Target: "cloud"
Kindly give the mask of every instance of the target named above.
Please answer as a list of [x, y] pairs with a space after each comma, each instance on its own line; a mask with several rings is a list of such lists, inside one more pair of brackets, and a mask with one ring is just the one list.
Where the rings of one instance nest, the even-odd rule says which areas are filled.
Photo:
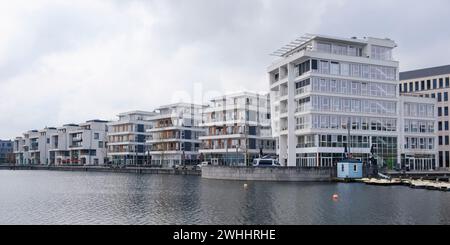
[[192, 96], [195, 102], [206, 100], [210, 95], [240, 90], [264, 91], [268, 89], [266, 67], [274, 60], [268, 54], [289, 41], [305, 33], [320, 33], [341, 36], [369, 36], [390, 37], [400, 44], [395, 56], [401, 61], [402, 70], [448, 63], [450, 33], [444, 29], [450, 18], [446, 11], [450, 6], [449, 1], [431, 0], [424, 4], [413, 4], [408, 1], [365, 1], [351, 0], [329, 1], [325, 0], [283, 1], [262, 0], [234, 1], [219, 0], [91, 1], [65, 1], [40, 0], [36, 1], [0, 1], [0, 91], [2, 96], [0, 107], [0, 138], [12, 138], [29, 129], [80, 122], [91, 119], [114, 119], [117, 113], [129, 110], [151, 110], [161, 105]]

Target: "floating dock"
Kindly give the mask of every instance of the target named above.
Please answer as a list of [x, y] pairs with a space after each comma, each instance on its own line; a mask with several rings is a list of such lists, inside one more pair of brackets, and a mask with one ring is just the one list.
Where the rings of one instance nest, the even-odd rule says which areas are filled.
[[363, 178], [365, 179], [361, 179], [358, 181], [368, 185], [387, 186], [403, 185], [411, 187], [411, 188], [420, 189], [436, 190], [443, 191], [450, 191], [450, 184], [449, 182], [445, 182], [425, 180], [402, 179], [397, 178], [389, 179]]

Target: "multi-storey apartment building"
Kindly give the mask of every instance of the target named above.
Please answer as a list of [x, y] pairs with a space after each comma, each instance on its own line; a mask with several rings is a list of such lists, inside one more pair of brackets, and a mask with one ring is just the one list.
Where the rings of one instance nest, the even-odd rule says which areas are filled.
[[0, 163], [11, 163], [13, 152], [13, 142], [10, 140], [0, 140]]
[[107, 153], [109, 162], [116, 165], [137, 165], [148, 164], [148, 160], [146, 156], [146, 139], [151, 134], [145, 130], [152, 128], [151, 116], [152, 117], [158, 114], [154, 112], [138, 111], [132, 111], [119, 114], [118, 117], [119, 117], [118, 121], [108, 123], [108, 151]]
[[181, 164], [186, 165], [193, 164], [197, 161], [201, 142], [198, 138], [205, 134], [205, 129], [200, 127], [202, 120], [202, 113], [205, 106], [185, 103], [178, 103], [159, 107], [156, 109], [157, 115], [151, 118], [153, 127], [146, 130], [150, 134], [147, 139], [147, 143], [152, 165], [159, 165], [165, 167], [170, 167]]
[[437, 153], [436, 140], [436, 101], [431, 98], [423, 98], [411, 95], [410, 96], [402, 95], [399, 98], [399, 109], [400, 113], [399, 124], [399, 139], [398, 137], [401, 163], [401, 168], [413, 171], [416, 170], [429, 170], [437, 168], [436, 157]]
[[363, 39], [330, 37], [322, 35], [307, 35], [278, 50], [273, 54], [281, 58], [274, 62], [268, 69], [270, 86], [273, 134], [277, 139], [280, 162], [288, 166], [329, 167], [346, 156], [344, 154], [347, 150], [353, 157], [368, 162], [372, 155], [380, 166], [400, 167], [402, 154], [400, 150], [401, 143], [399, 140], [401, 115], [398, 89], [398, 62], [393, 59], [392, 52], [396, 45], [393, 40], [367, 37]]
[[400, 73], [400, 82], [399, 91], [403, 94], [412, 94], [432, 98], [437, 102], [437, 126], [436, 130], [438, 149], [437, 166], [441, 169], [450, 169], [450, 149], [449, 108], [450, 104], [449, 100], [450, 86], [450, 65], [442, 66], [403, 72]]
[[204, 122], [201, 126], [206, 127], [206, 135], [201, 137], [202, 143], [202, 148], [200, 152], [206, 160], [214, 164], [225, 165], [245, 165], [250, 163], [253, 159], [262, 155], [275, 155], [275, 140], [271, 137], [270, 105], [269, 94], [263, 95], [255, 93], [243, 92], [223, 96], [212, 99], [209, 107], [204, 110]]

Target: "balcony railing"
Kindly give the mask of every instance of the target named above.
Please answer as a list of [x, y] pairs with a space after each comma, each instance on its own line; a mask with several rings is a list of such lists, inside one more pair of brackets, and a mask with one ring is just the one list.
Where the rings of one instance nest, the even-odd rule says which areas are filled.
[[311, 92], [311, 86], [307, 86], [305, 87], [297, 88], [295, 94], [296, 95], [298, 95], [306, 93]]
[[77, 143], [79, 144], [77, 144], [73, 143], [75, 144], [71, 144], [69, 147], [71, 148], [82, 147], [82, 144]]

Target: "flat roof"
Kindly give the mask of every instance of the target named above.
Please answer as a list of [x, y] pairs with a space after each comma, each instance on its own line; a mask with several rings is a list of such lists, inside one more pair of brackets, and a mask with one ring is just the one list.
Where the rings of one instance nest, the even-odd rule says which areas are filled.
[[410, 71], [400, 72], [400, 80], [407, 80], [419, 78], [429, 77], [434, 76], [445, 75], [450, 74], [450, 65], [443, 65], [445, 66], [440, 66], [428, 68], [413, 70]]
[[180, 103], [176, 103], [165, 105], [159, 106], [156, 110], [166, 109], [176, 107], [186, 107], [203, 108], [207, 106], [205, 105], [192, 103], [178, 102]]
[[262, 94], [261, 93], [245, 91], [241, 91], [243, 92], [237, 92], [231, 93], [216, 97], [210, 99], [211, 103], [212, 102], [219, 100], [223, 100], [225, 98], [229, 98], [244, 97], [248, 96], [255, 97], [268, 97], [269, 93], [266, 92]]
[[304, 34], [303, 36], [299, 37], [270, 54], [271, 56], [287, 57], [302, 48], [311, 41], [317, 39], [327, 41], [334, 41], [351, 44], [365, 45], [371, 43], [378, 45], [385, 45], [393, 48], [398, 45], [392, 40], [388, 38], [378, 38], [372, 37], [356, 38], [358, 37], [345, 38], [332, 36], [317, 34]]
[[77, 127], [80, 125], [76, 124], [64, 124], [63, 127], [67, 127], [71, 126], [73, 127]]
[[94, 120], [89, 120], [85, 122], [87, 123], [94, 122], [101, 123], [105, 123], [110, 122], [106, 120], [92, 119]]
[[155, 112], [145, 111], [138, 110], [134, 110], [134, 111], [123, 112], [123, 113], [118, 114], [118, 116], [133, 115], [137, 115], [135, 114], [142, 115], [146, 115], [151, 116], [156, 114]]

